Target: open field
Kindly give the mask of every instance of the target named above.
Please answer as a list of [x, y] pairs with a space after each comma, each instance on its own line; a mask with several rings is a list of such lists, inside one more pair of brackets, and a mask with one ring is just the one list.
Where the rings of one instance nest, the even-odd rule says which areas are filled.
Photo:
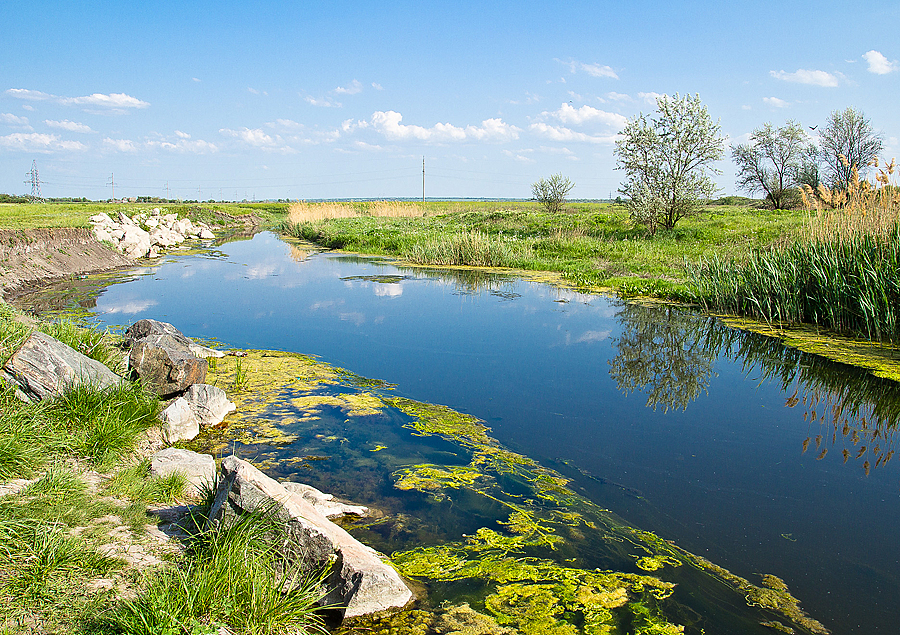
[[93, 215], [104, 212], [114, 217], [121, 210], [130, 216], [140, 212], [147, 212], [157, 207], [171, 213], [177, 212], [181, 216], [188, 216], [194, 219], [215, 222], [215, 212], [236, 216], [248, 214], [255, 215], [264, 221], [269, 221], [286, 213], [287, 205], [276, 203], [218, 203], [186, 204], [73, 202], [71, 203], [0, 203], [0, 229], [12, 229], [16, 230], [40, 228], [71, 227], [90, 227], [89, 218]]
[[374, 254], [392, 255], [423, 264], [482, 265], [557, 272], [579, 286], [609, 288], [623, 295], [646, 294], [686, 298], [684, 262], [695, 262], [703, 257], [745, 257], [752, 248], [762, 248], [791, 239], [804, 225], [809, 214], [801, 211], [770, 211], [747, 206], [710, 205], [703, 215], [683, 220], [673, 230], [663, 230], [652, 236], [630, 222], [627, 211], [622, 205], [595, 203], [569, 203], [562, 214], [547, 214], [534, 202], [419, 202], [422, 218], [355, 216], [297, 222], [290, 219], [281, 226], [284, 232], [329, 247]]

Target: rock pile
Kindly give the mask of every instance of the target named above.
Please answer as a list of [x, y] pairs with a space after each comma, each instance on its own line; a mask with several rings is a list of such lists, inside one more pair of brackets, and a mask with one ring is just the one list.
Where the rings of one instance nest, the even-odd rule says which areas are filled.
[[159, 248], [168, 248], [182, 243], [187, 239], [212, 239], [216, 237], [208, 226], [202, 222], [195, 224], [188, 218], [179, 219], [177, 213], [163, 214], [159, 208], [154, 208], [150, 214], [140, 213], [130, 217], [120, 210], [117, 222], [104, 212], [90, 217], [94, 235], [98, 241], [110, 243], [120, 252], [132, 258], [159, 257]]

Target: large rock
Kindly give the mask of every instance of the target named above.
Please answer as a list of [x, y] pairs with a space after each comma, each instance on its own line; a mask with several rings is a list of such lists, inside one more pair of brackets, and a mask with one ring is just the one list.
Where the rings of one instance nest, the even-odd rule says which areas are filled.
[[184, 394], [167, 407], [161, 414], [164, 423], [163, 428], [163, 436], [168, 443], [173, 443], [180, 440], [190, 440], [198, 435], [201, 427], [214, 426], [222, 422], [225, 416], [236, 409], [236, 405], [228, 399], [226, 393], [220, 388], [206, 384], [194, 384], [187, 389]]
[[198, 344], [185, 336], [172, 324], [150, 319], [143, 319], [134, 323], [125, 331], [124, 340], [125, 347], [132, 347], [137, 341], [148, 340], [164, 346], [171, 346], [170, 341], [161, 336], [166, 336], [198, 357], [223, 357], [225, 353]]
[[187, 400], [180, 397], [162, 411], [161, 418], [163, 423], [162, 430], [164, 440], [168, 443], [174, 443], [181, 440], [192, 440], [200, 433], [200, 423]]
[[366, 516], [369, 511], [367, 507], [345, 503], [336, 500], [332, 494], [327, 494], [308, 484], [285, 481], [280, 482], [287, 491], [293, 494], [298, 494], [308, 502], [318, 511], [328, 519], [341, 518], [348, 515], [359, 516]]
[[280, 548], [288, 559], [310, 569], [322, 568], [333, 562], [325, 601], [342, 606], [344, 617], [352, 617], [405, 606], [414, 596], [396, 571], [371, 548], [364, 545], [322, 515], [300, 495], [290, 493], [281, 485], [248, 463], [233, 455], [223, 459], [218, 489], [210, 514], [210, 523], [220, 522], [228, 514], [274, 509], [278, 520], [283, 523], [283, 532], [278, 539]]
[[205, 384], [195, 384], [187, 389], [183, 397], [190, 407], [201, 426], [215, 426], [222, 422], [227, 414], [236, 410], [236, 405], [228, 399], [225, 391], [216, 386]]
[[119, 384], [123, 379], [104, 365], [88, 357], [50, 336], [41, 332], [34, 332], [9, 359], [3, 369], [3, 377], [18, 386], [22, 397], [32, 400], [40, 400], [58, 395], [81, 384], [87, 384], [98, 389], [105, 389]]
[[192, 385], [204, 382], [207, 371], [207, 361], [192, 354], [189, 349], [182, 347], [173, 339], [166, 336], [160, 336], [168, 339], [163, 342], [146, 339], [138, 341], [132, 348], [129, 355], [129, 366], [133, 374], [140, 379], [144, 386], [163, 397], [170, 396], [182, 392]]
[[175, 472], [182, 472], [187, 477], [188, 485], [185, 493], [196, 495], [205, 487], [214, 485], [215, 479], [215, 462], [212, 456], [198, 453], [183, 449], [169, 447], [158, 452], [151, 457], [150, 476], [166, 477]]

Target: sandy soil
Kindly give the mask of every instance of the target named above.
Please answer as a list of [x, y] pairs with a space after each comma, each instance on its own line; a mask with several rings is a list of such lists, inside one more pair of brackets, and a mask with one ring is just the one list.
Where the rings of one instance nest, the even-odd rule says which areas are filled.
[[49, 228], [17, 231], [11, 230], [0, 230], [0, 286], [4, 298], [9, 299], [25, 289], [56, 279], [70, 277], [90, 272], [101, 271], [134, 265], [135, 261], [119, 253], [107, 245], [97, 242], [88, 228]]

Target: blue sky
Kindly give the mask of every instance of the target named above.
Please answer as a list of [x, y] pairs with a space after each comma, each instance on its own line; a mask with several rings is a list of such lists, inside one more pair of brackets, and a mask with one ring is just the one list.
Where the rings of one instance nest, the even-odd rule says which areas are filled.
[[[846, 2], [597, 1], [589, 2], [298, 2], [36, 2], [3, 8], [5, 27], [0, 50], [0, 193], [31, 193], [26, 176], [36, 160], [44, 196], [110, 197], [114, 180], [116, 196], [167, 196], [186, 199], [414, 197], [422, 195], [422, 159], [426, 159], [426, 197], [528, 197], [534, 180], [560, 171], [576, 182], [572, 197], [614, 197], [623, 175], [615, 170], [614, 139], [627, 119], [652, 109], [655, 94], [698, 93], [732, 144], [741, 142], [760, 124], [796, 119], [806, 126], [823, 126], [830, 112], [852, 106], [863, 111], [885, 138], [885, 159], [898, 154], [900, 87], [900, 4], [885, 2], [849, 10]], [[725, 159], [718, 181], [723, 193], [735, 193], [733, 165]]]

